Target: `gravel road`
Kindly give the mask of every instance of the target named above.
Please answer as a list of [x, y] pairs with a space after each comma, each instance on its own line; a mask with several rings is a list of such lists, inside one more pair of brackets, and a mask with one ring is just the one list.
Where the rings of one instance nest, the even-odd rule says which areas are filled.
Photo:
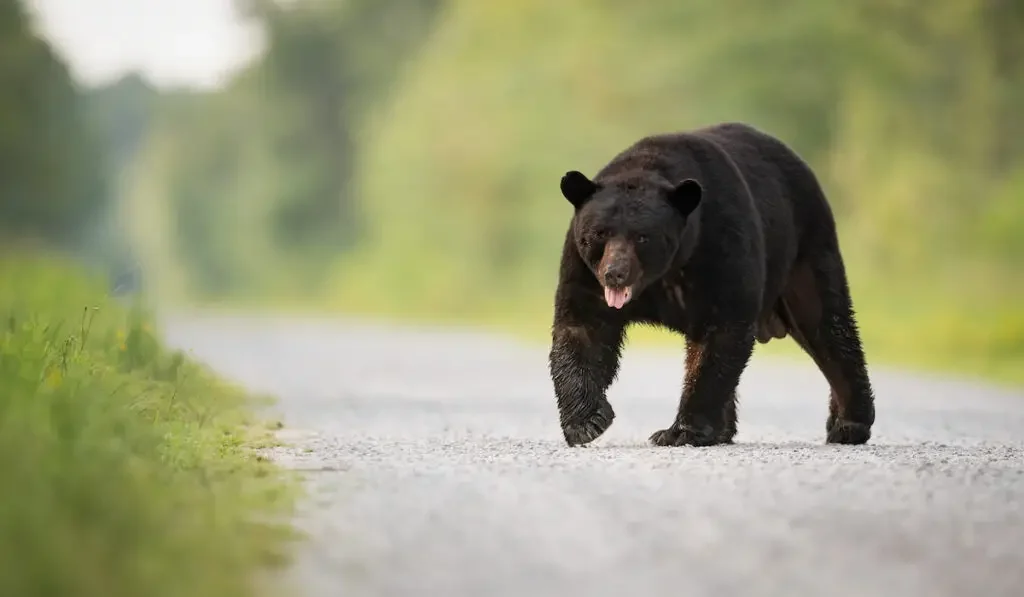
[[646, 445], [647, 435], [671, 422], [681, 382], [682, 354], [627, 349], [620, 376], [609, 394], [618, 416], [610, 430], [590, 447], [571, 449], [562, 444], [546, 364], [546, 349], [474, 333], [307, 319], [188, 316], [168, 320], [168, 339], [250, 388], [276, 394], [294, 448], [275, 451], [275, 458], [307, 472], [311, 490], [299, 523], [312, 534], [292, 572], [309, 597], [415, 596], [460, 597], [632, 596], [641, 594], [698, 596], [922, 596], [1024, 596], [1024, 392], [873, 369], [878, 418], [871, 444], [857, 447], [826, 446], [827, 385], [808, 360], [790, 363], [756, 356], [741, 382], [738, 444], [708, 448], [656, 448]]

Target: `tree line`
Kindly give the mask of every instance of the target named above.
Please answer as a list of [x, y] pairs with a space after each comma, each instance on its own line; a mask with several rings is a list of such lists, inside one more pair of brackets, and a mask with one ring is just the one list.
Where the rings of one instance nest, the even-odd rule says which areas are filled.
[[856, 2], [702, 0], [632, 4], [592, 1], [485, 3], [462, 0], [357, 0], [285, 3], [239, 0], [239, 12], [264, 31], [266, 52], [218, 91], [157, 90], [135, 75], [99, 89], [75, 90], [57, 56], [32, 35], [17, 1], [2, 0], [5, 51], [1, 55], [0, 109], [0, 206], [4, 226], [95, 246], [112, 213], [126, 223], [123, 244], [107, 253], [133, 256], [166, 293], [209, 299], [323, 296], [339, 305], [458, 314], [487, 302], [497, 309], [546, 309], [567, 211], [557, 196], [557, 179], [567, 168], [593, 172], [622, 146], [647, 133], [741, 119], [782, 137], [813, 164], [835, 206], [856, 289], [869, 313], [944, 313], [949, 338], [965, 335], [968, 308], [995, 314], [976, 344], [1024, 353], [1011, 339], [1024, 332], [1019, 300], [1024, 291], [1019, 265], [1024, 240], [1024, 4], [1010, 0], [939, 0], [926, 5], [902, 0], [860, 0]]

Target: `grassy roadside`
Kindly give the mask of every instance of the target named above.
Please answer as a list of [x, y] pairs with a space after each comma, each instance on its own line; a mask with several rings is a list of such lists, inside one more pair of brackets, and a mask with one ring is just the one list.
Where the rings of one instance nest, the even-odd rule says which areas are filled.
[[287, 520], [298, 488], [285, 473], [255, 455], [254, 448], [272, 441], [268, 425], [249, 416], [250, 397], [179, 353], [166, 350], [144, 316], [107, 298], [103, 285], [50, 258], [20, 255], [0, 258], [0, 485], [0, 595], [108, 597], [228, 597], [267, 594], [256, 580], [260, 569], [286, 560], [292, 531]]

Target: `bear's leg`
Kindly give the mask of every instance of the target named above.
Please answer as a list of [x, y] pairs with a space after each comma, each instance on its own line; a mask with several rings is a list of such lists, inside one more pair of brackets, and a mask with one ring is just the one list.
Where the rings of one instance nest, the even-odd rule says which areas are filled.
[[754, 324], [735, 324], [714, 330], [703, 341], [687, 340], [686, 375], [683, 392], [675, 421], [671, 427], [656, 432], [649, 437], [650, 442], [659, 446], [675, 446], [688, 445], [705, 446], [732, 442], [736, 432], [736, 390], [740, 377], [752, 354], [754, 343]]
[[568, 445], [572, 446], [589, 443], [605, 432], [613, 422], [615, 415], [611, 405], [606, 398], [606, 391], [617, 375], [624, 335], [624, 327], [619, 324], [604, 322], [590, 326], [556, 324], [553, 330], [553, 342], [549, 357], [550, 372], [554, 387], [563, 435]]
[[829, 409], [829, 414], [826, 423], [826, 433], [831, 431], [838, 419], [838, 403], [836, 394], [834, 390], [830, 390]]
[[727, 401], [724, 410], [724, 425], [722, 431], [719, 435], [719, 443], [726, 444], [732, 444], [737, 432], [737, 422], [738, 398], [737, 393], [735, 390]]
[[826, 427], [828, 443], [851, 444], [863, 444], [869, 440], [875, 417], [874, 399], [854, 315], [843, 263], [837, 251], [824, 251], [807, 263], [798, 263], [792, 271], [783, 300], [786, 317], [791, 320], [794, 338], [816, 363], [830, 385], [830, 406]]

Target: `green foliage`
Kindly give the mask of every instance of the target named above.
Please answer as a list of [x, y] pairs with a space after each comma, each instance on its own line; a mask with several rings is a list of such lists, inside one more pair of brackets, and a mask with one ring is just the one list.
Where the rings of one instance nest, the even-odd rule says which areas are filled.
[[133, 203], [129, 209], [135, 222], [161, 217], [175, 226], [168, 235], [137, 232], [134, 244], [151, 262], [171, 256], [180, 264], [179, 275], [169, 284], [169, 293], [219, 298], [264, 294], [283, 284], [301, 293], [321, 284], [323, 265], [361, 240], [364, 230], [361, 206], [350, 190], [358, 161], [357, 142], [365, 115], [401, 72], [405, 60], [423, 40], [438, 0], [304, 3], [300, 10], [265, 2], [251, 3], [249, 16], [258, 20], [270, 45], [265, 58], [237, 77], [222, 93], [169, 94], [162, 99], [148, 142], [128, 174], [126, 187]]
[[[134, 167], [130, 193], [149, 262], [165, 288], [196, 299], [267, 297], [393, 315], [548, 323], [559, 248], [570, 211], [556, 190], [564, 170], [594, 171], [624, 145], [645, 134], [727, 120], [744, 120], [783, 138], [812, 163], [833, 202], [870, 353], [886, 361], [919, 363], [976, 372], [1024, 371], [1016, 338], [1024, 290], [1020, 267], [1024, 200], [1024, 13], [1016, 3], [944, 0], [924, 6], [901, 0], [857, 2], [703, 0], [633, 4], [588, 1], [493, 3], [459, 0], [413, 3], [356, 1], [279, 3], [251, 1], [252, 15], [262, 20], [270, 43], [266, 56], [223, 91], [190, 99], [188, 111], [170, 107]], [[957, 337], [970, 338], [971, 355], [965, 356]], [[169, 225], [158, 231], [156, 214]]]
[[283, 562], [289, 531], [284, 521], [294, 498], [290, 482], [274, 467], [256, 457], [253, 448], [270, 436], [245, 414], [251, 399], [236, 388], [225, 384], [183, 355], [166, 350], [143, 315], [105, 300], [101, 285], [61, 262], [21, 255], [0, 259], [0, 479], [5, 489], [0, 497], [0, 594], [26, 596], [244, 596], [262, 594], [255, 573], [265, 565]]

